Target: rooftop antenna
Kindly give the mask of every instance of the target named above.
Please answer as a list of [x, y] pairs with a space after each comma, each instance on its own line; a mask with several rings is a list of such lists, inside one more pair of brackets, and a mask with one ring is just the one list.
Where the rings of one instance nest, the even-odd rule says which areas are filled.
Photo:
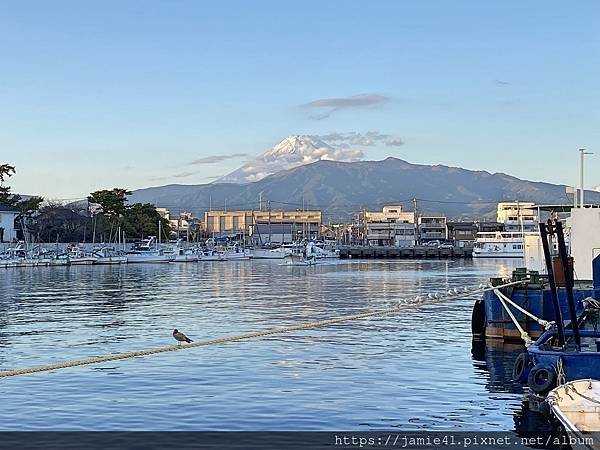
[[587, 155], [594, 154], [590, 152], [586, 152], [584, 148], [580, 149], [579, 148], [580, 156], [580, 208], [584, 208], [584, 159], [585, 155]]

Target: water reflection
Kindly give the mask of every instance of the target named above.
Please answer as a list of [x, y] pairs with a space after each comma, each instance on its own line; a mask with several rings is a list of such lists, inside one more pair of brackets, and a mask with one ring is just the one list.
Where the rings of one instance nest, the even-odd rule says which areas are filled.
[[[198, 348], [156, 356], [5, 380], [0, 385], [3, 407], [0, 411], [0, 429], [70, 429], [209, 430], [213, 429], [252, 430], [411, 429], [504, 431], [513, 427], [512, 417], [521, 405], [521, 391], [508, 381], [512, 368], [510, 349], [486, 349], [474, 364], [468, 351], [471, 345], [470, 313], [477, 295], [463, 299], [427, 302], [416, 307], [408, 305], [398, 314], [215, 347]], [[221, 263], [44, 268], [5, 271], [0, 278], [0, 346], [0, 368], [21, 367], [102, 354], [163, 346], [172, 342], [171, 331], [176, 327], [197, 340], [329, 318], [397, 305], [399, 299], [485, 282], [491, 276], [508, 275], [517, 262], [427, 260], [423, 261], [381, 261], [341, 261], [305, 268], [280, 266], [277, 262], [245, 261]]]
[[472, 354], [474, 367], [478, 370], [482, 370], [486, 372], [488, 381], [485, 388], [492, 393], [504, 393], [523, 394], [523, 386], [519, 383], [515, 382], [512, 375], [514, 363], [520, 353], [525, 352], [525, 347], [521, 344], [505, 342], [498, 339], [473, 339], [472, 344]]
[[527, 439], [530, 448], [555, 449], [561, 449], [561, 445], [555, 444], [563, 438], [564, 432], [557, 422], [550, 417], [548, 406], [544, 403], [544, 399], [536, 396], [530, 396], [524, 386], [514, 381], [512, 374], [514, 363], [519, 354], [526, 350], [522, 344], [508, 343], [495, 339], [473, 339], [472, 344], [472, 351], [473, 365], [477, 373], [485, 373], [486, 381], [485, 387], [492, 394], [508, 393], [519, 394], [522, 400], [520, 406], [513, 411], [514, 431], [519, 438]]

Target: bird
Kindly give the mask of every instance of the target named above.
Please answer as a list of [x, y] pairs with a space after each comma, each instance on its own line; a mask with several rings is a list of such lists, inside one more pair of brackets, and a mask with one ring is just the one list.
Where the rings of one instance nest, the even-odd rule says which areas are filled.
[[189, 343], [194, 342], [189, 338], [183, 333], [179, 331], [177, 330], [179, 329], [174, 329], [172, 334], [174, 339], [178, 341], [178, 343], [185, 342]]

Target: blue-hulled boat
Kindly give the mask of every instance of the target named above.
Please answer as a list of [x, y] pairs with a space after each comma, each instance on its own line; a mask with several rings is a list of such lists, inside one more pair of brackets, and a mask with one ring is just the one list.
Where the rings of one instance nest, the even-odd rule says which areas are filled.
[[[600, 301], [600, 255], [594, 251], [595, 243], [590, 243], [586, 256], [592, 267], [586, 271], [594, 276], [591, 281], [574, 281], [573, 261], [568, 255], [561, 221], [550, 221], [546, 224], [540, 224], [540, 239], [547, 273], [541, 276], [539, 272], [520, 269], [513, 272], [512, 281], [523, 281], [522, 285], [488, 292], [475, 304], [472, 323], [474, 335], [486, 338], [509, 340], [522, 339], [527, 349], [517, 358], [513, 370], [513, 379], [527, 385], [532, 392], [543, 396], [554, 387], [569, 381], [585, 378], [600, 378]], [[558, 257], [551, 253], [553, 239], [557, 245]], [[505, 280], [491, 279], [491, 285], [501, 285]], [[593, 217], [596, 224], [600, 224], [600, 210]], [[588, 212], [583, 218], [591, 218]]]
[[[521, 286], [499, 288], [500, 292], [538, 317], [543, 318], [547, 321], [556, 321], [556, 315], [554, 310], [552, 292], [550, 288], [547, 275], [541, 275], [536, 271], [529, 271], [524, 268], [514, 270], [510, 280], [504, 280], [495, 278], [491, 280], [492, 286], [514, 281], [524, 280], [529, 282]], [[481, 299], [474, 305], [472, 326], [474, 335], [491, 339], [502, 339], [506, 341], [521, 342], [520, 333], [511, 319], [494, 291], [486, 291]], [[600, 299], [600, 289], [591, 281], [577, 281], [573, 290], [577, 314], [581, 315], [584, 310], [583, 301], [588, 298]], [[521, 325], [532, 338], [537, 338], [544, 333], [545, 328], [537, 322], [516, 309], [514, 314]], [[557, 293], [563, 317], [568, 316], [567, 294], [565, 289], [558, 288]]]

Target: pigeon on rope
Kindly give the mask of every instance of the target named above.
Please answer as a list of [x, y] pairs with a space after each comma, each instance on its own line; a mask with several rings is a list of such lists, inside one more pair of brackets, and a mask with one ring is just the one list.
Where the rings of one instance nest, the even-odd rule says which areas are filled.
[[135, 358], [198, 347], [202, 347], [246, 340], [255, 338], [323, 327], [354, 320], [358, 320], [373, 317], [382, 317], [403, 311], [405, 306], [417, 306], [427, 302], [427, 299], [446, 300], [462, 297], [476, 293], [527, 283], [527, 280], [507, 283], [501, 286], [489, 287], [482, 285], [472, 288], [465, 287], [461, 290], [452, 290], [447, 293], [429, 296], [419, 296], [411, 300], [409, 299], [399, 300], [396, 306], [382, 310], [370, 311], [323, 320], [252, 332], [231, 336], [227, 336], [200, 341], [187, 342], [183, 345], [177, 344], [158, 348], [105, 355], [63, 362], [18, 369], [0, 371], [0, 378], [10, 377], [73, 367], [97, 364], [105, 362]]

